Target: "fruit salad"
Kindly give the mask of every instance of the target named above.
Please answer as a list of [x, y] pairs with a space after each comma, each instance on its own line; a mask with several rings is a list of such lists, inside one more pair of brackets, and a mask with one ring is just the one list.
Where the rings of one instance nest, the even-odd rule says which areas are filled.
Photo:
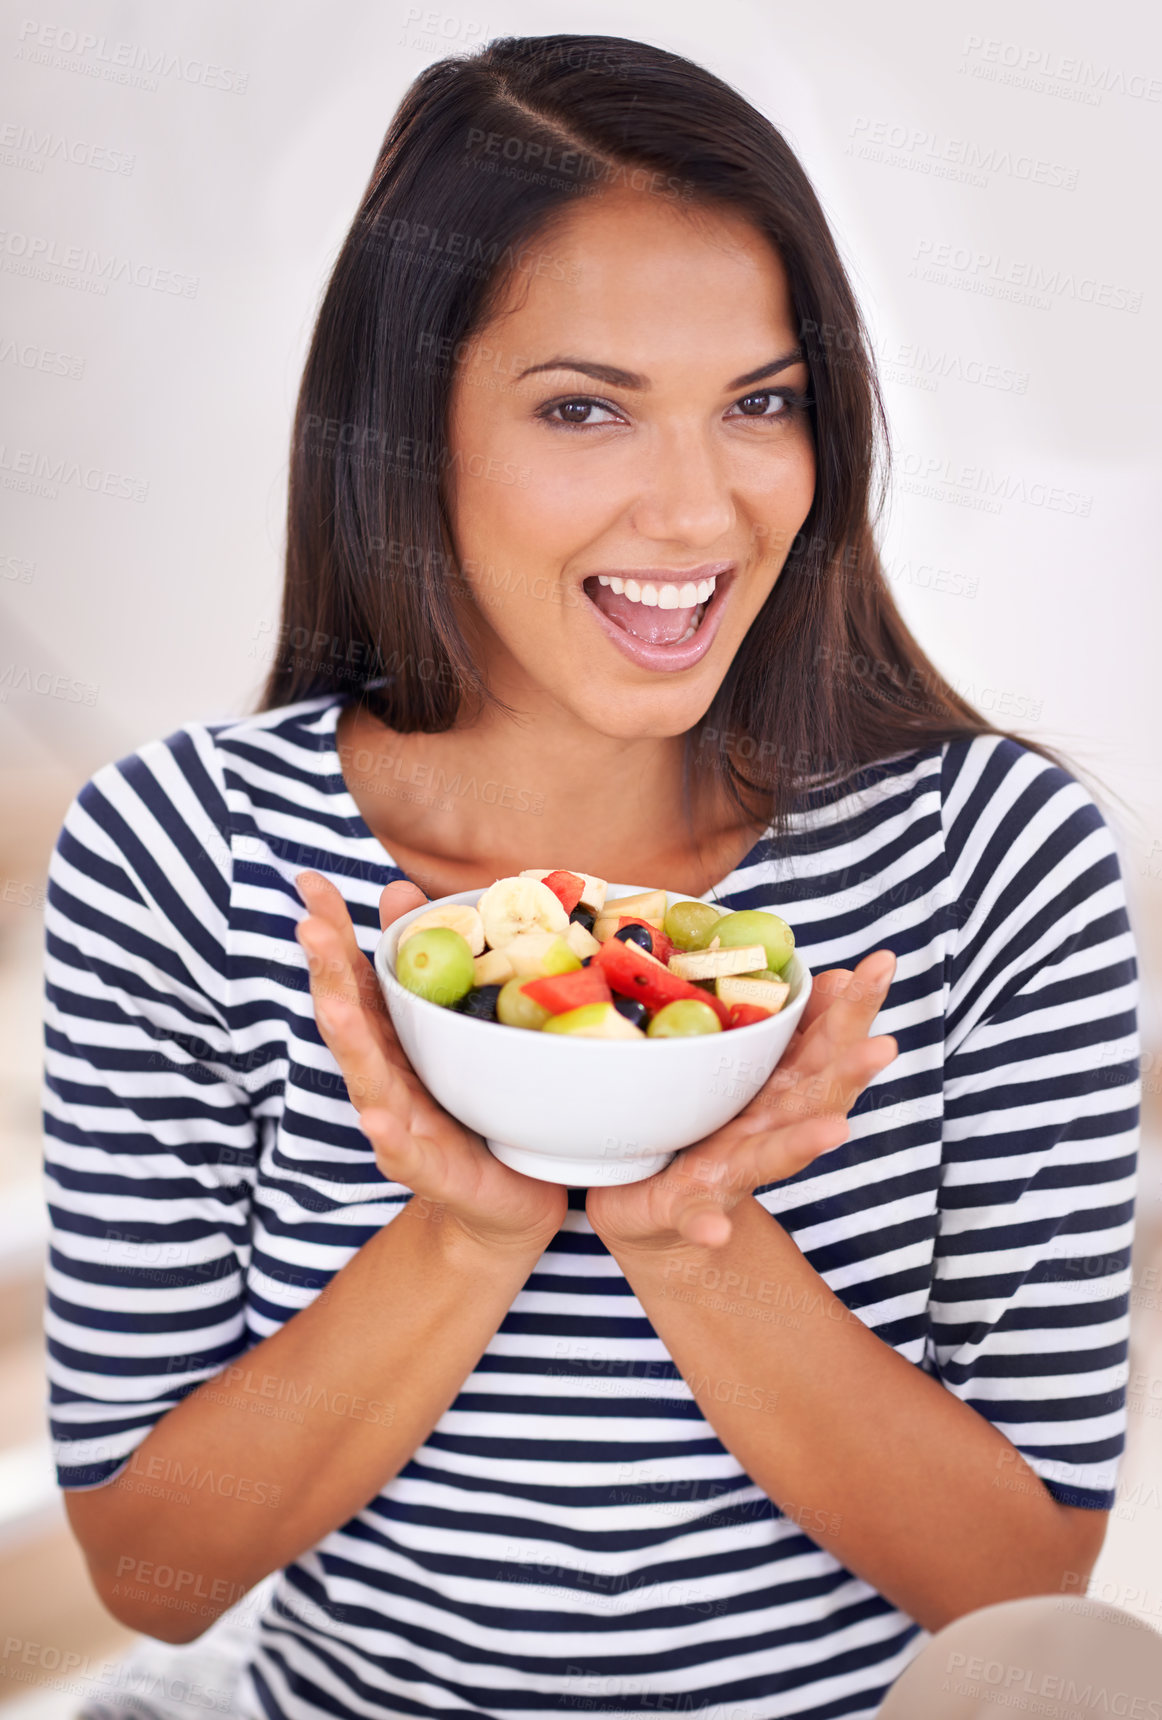
[[528, 1030], [604, 1039], [668, 1038], [726, 1031], [753, 1024], [783, 1009], [791, 988], [783, 974], [795, 952], [792, 929], [780, 916], [764, 910], [729, 911], [703, 902], [684, 900], [670, 904], [661, 888], [606, 901], [607, 881], [579, 871], [531, 869], [496, 880], [473, 904], [444, 904], [417, 916], [399, 935], [394, 973], [401, 984], [421, 997], [479, 1020]]

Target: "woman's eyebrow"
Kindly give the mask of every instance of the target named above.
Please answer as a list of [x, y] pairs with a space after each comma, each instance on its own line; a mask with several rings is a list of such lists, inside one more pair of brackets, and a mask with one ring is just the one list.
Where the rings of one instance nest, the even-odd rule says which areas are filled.
[[[549, 361], [527, 367], [518, 374], [516, 381], [536, 372], [559, 369], [576, 371], [606, 385], [633, 390], [647, 390], [650, 386], [649, 379], [641, 374], [567, 355], [561, 355]], [[732, 391], [749, 386], [803, 360], [802, 350], [796, 349], [735, 379], [726, 385], [726, 391]]]

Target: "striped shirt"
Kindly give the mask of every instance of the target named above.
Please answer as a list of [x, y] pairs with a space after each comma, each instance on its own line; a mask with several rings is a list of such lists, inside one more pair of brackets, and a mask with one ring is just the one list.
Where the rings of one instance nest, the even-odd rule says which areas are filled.
[[[858, 1099], [846, 1143], [789, 1179], [756, 1191], [833, 1294], [881, 1339], [994, 1424], [1062, 1503], [1111, 1508], [1125, 1435], [1130, 1266], [1139, 1112], [1138, 969], [1117, 847], [1097, 804], [1074, 778], [1012, 740], [985, 736], [917, 748], [805, 795], [785, 841], [764, 837], [711, 895], [729, 908], [769, 906], [787, 917], [814, 972], [890, 947], [899, 965], [872, 1033], [893, 1033], [900, 1053]], [[165, 1412], [291, 1318], [412, 1195], [381, 1175], [313, 1016], [294, 875], [310, 867], [338, 884], [368, 957], [377, 945], [379, 892], [399, 871], [361, 817], [341, 773], [335, 727], [345, 696], [328, 694], [235, 721], [192, 722], [97, 770], [69, 806], [50, 862], [46, 919], [44, 1128], [51, 1229], [48, 1316], [51, 1431], [62, 1488], [108, 1483]], [[243, 1685], [245, 1712], [266, 1720], [378, 1715], [529, 1719], [586, 1711], [652, 1720], [659, 1710], [695, 1711], [707, 1720], [868, 1718], [929, 1635], [832, 1554], [825, 1498], [778, 1508], [719, 1441], [572, 1190], [566, 1220], [433, 1433], [369, 1505], [280, 1573], [261, 1612]], [[263, 1404], [264, 1383], [240, 1365], [233, 1387]], [[276, 1393], [261, 1412], [294, 1419]]]

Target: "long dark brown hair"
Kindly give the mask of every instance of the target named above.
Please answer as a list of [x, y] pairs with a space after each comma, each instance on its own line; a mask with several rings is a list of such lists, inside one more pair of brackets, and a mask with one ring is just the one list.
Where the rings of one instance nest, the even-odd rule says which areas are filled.
[[737, 809], [781, 834], [802, 790], [919, 748], [983, 733], [1005, 735], [1075, 776], [1078, 770], [1042, 742], [992, 724], [942, 677], [905, 625], [888, 586], [872, 534], [889, 482], [890, 439], [866, 330], [823, 212], [804, 170], [775, 126], [729, 85], [697, 64], [662, 48], [617, 36], [506, 37], [423, 69], [401, 101], [322, 299], [298, 398], [290, 466], [286, 568], [281, 624], [259, 711], [342, 690], [396, 732], [449, 730], [467, 701], [507, 709], [484, 683], [454, 612], [453, 598], [472, 589], [452, 553], [442, 486], [451, 473], [445, 426], [455, 363], [488, 322], [513, 277], [578, 196], [622, 184], [685, 206], [739, 209], [770, 239], [787, 273], [800, 345], [810, 370], [809, 409], [818, 472], [812, 509], [704, 717], [685, 737], [687, 809], [691, 769], [716, 770]]

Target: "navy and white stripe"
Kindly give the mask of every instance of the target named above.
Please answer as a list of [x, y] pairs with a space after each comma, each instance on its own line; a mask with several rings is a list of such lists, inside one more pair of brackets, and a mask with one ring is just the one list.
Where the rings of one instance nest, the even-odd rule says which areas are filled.
[[[987, 735], [901, 754], [807, 798], [786, 844], [761, 840], [714, 896], [732, 908], [770, 906], [785, 914], [810, 967], [851, 966], [876, 947], [897, 953], [897, 975], [873, 1031], [895, 1034], [900, 1055], [859, 1099], [849, 1141], [792, 1179], [758, 1192], [835, 1294], [888, 1344], [998, 1426], [1060, 1501], [1109, 1509], [1125, 1435], [1130, 1257], [1140, 1096], [1136, 956], [1114, 837], [1079, 782], [1014, 742]], [[70, 804], [50, 865], [47, 909], [44, 1117], [51, 1246], [48, 1314], [52, 1431], [62, 1487], [106, 1484], [168, 1408], [306, 1305], [411, 1192], [382, 1178], [313, 1019], [293, 876], [309, 866], [337, 882], [369, 957], [379, 936], [378, 894], [399, 872], [364, 823], [343, 781], [335, 741], [339, 695], [225, 722], [190, 724], [97, 771]], [[671, 1707], [706, 1712], [716, 1720], [868, 1718], [927, 1635], [763, 1495], [718, 1440], [572, 1192], [567, 1220], [433, 1434], [376, 1500], [280, 1576], [246, 1683], [251, 1713], [267, 1720], [391, 1714], [536, 1720], [585, 1710], [646, 1718]]]

